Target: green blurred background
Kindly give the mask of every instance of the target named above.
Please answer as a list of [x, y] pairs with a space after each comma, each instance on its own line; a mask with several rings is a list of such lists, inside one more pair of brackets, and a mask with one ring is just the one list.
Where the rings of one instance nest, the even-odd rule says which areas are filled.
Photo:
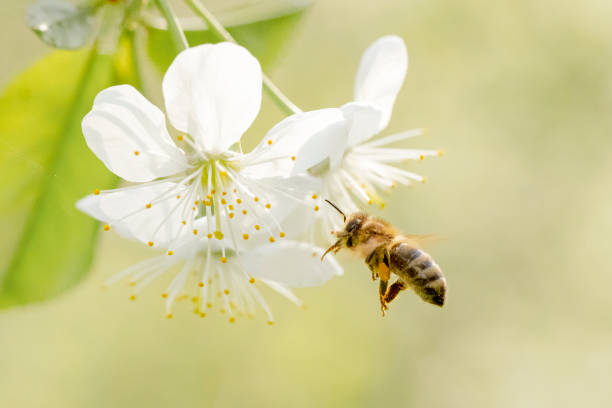
[[[173, 320], [166, 320], [160, 296], [162, 286], [148, 290], [135, 302], [129, 302], [127, 287], [101, 291], [100, 283], [115, 271], [144, 258], [147, 252], [108, 233], [103, 236], [92, 273], [83, 283], [54, 301], [0, 312], [0, 397], [5, 407], [155, 407], [178, 406], [229, 407], [257, 406], [328, 407], [416, 406], [439, 407], [532, 407], [609, 406], [612, 401], [612, 265], [609, 232], [612, 228], [612, 160], [612, 5], [609, 1], [497, 0], [402, 0], [379, 2], [360, 0], [327, 0], [317, 2], [305, 15], [270, 74], [280, 87], [303, 109], [337, 106], [351, 99], [354, 76], [361, 53], [377, 36], [393, 33], [405, 38], [410, 54], [410, 68], [388, 132], [427, 126], [428, 136], [411, 141], [409, 146], [445, 149], [447, 155], [412, 166], [413, 170], [428, 176], [428, 184], [396, 190], [381, 214], [406, 232], [439, 234], [447, 238], [429, 249], [446, 273], [450, 291], [447, 305], [441, 310], [424, 303], [411, 293], [403, 293], [384, 319], [380, 317], [376, 288], [362, 262], [343, 257], [347, 273], [323, 287], [298, 291], [309, 307], [302, 311], [274, 294], [267, 295], [278, 321], [270, 328], [262, 316], [230, 325], [223, 315], [213, 313], [202, 321], [179, 303]], [[22, 24], [26, 1], [2, 0], [0, 22], [0, 82], [4, 86], [15, 75], [49, 51]], [[251, 145], [282, 116], [268, 100], [249, 136]]]

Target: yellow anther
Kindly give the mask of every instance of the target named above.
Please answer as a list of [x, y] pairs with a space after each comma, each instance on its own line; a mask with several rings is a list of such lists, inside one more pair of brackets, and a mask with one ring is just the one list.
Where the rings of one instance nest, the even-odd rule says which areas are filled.
[[234, 318], [233, 316], [229, 318], [229, 323], [234, 323], [236, 319], [235, 320], [235, 316]]
[[207, 308], [212, 308], [213, 306], [214, 305], [210, 302], [209, 302], [206, 304]]
[[182, 141], [183, 140], [183, 136], [182, 135], [178, 135], [177, 138], [177, 140]]
[[204, 282], [199, 282], [198, 285], [200, 287], [204, 287], [205, 283], [204, 285]]
[[274, 237], [270, 236], [272, 237], [269, 237], [269, 242], [271, 243], [275, 242], [275, 241]]
[[243, 210], [242, 211], [243, 215], [246, 215], [247, 214], [247, 210], [245, 209]]
[[173, 255], [173, 251], [169, 250], [171, 251], [168, 251], [167, 255], [168, 253], [168, 256], [172, 256]]
[[131, 295], [130, 298], [130, 300], [134, 301], [136, 299], [136, 295]]
[[207, 194], [207, 199], [210, 200], [212, 199], [212, 195], [211, 194]]
[[167, 314], [167, 318], [170, 319], [172, 319], [173, 315], [170, 313], [171, 314]]
[[233, 190], [234, 193], [237, 193], [237, 189], [235, 187]]
[[199, 205], [200, 201], [198, 200], [197, 199], [194, 203], [195, 205]]
[[313, 252], [312, 255], [312, 257], [317, 257], [317, 253], [315, 252]]
[[210, 201], [204, 201], [204, 205], [209, 206], [213, 205], [212, 204], [212, 202]]
[[222, 232], [220, 231], [215, 231], [214, 234], [215, 238], [219, 239], [217, 240], [222, 240], [224, 236]]
[[229, 289], [226, 289], [223, 291], [225, 295], [229, 295], [230, 293]]
[[149, 209], [153, 206], [152, 205], [151, 203], [147, 203], [146, 206], [147, 209]]
[[213, 236], [213, 234], [212, 233], [208, 233], [207, 236], [207, 238], [211, 239]]
[[200, 311], [199, 316], [202, 318], [206, 317], [206, 313], [201, 312]]
[[229, 210], [234, 210], [234, 206], [230, 204], [228, 207]]
[[444, 151], [442, 150], [438, 150], [437, 154], [438, 154], [439, 157], [442, 157], [444, 155]]
[[215, 188], [214, 190], [213, 188], [211, 191], [211, 194], [215, 194], [216, 192]]
[[195, 297], [193, 297], [191, 298], [192, 302], [196, 303], [199, 299], [196, 295]]
[[234, 216], [234, 213], [229, 213], [228, 215], [231, 220]]
[[269, 140], [267, 141], [268, 145], [272, 145], [273, 141], [271, 140]]
[[250, 284], [254, 284], [255, 283], [255, 279], [251, 277], [249, 280], [249, 282]]
[[161, 297], [165, 299], [166, 298], [168, 297], [168, 294], [166, 293], [162, 293]]
[[421, 154], [419, 157], [419, 160], [423, 161], [424, 159], [424, 155]]
[[275, 324], [274, 323], [273, 321], [268, 321], [267, 324], [271, 326]]
[[179, 199], [182, 197], [179, 195], [177, 195], [176, 198]]
[[254, 201], [257, 202], [259, 201], [259, 197], [254, 197]]
[[243, 234], [243, 238], [244, 240], [248, 240], [249, 236], [248, 234]]
[[108, 231], [110, 230], [110, 226], [107, 224], [105, 224], [103, 228], [104, 231]]
[[260, 226], [256, 224], [254, 227], [256, 230], [260, 230]]
[[271, 207], [271, 204], [269, 203], [268, 203], [264, 206], [268, 209], [272, 208]]
[[223, 177], [226, 177], [227, 176], [227, 172], [223, 171], [220, 171], [220, 175]]
[[239, 198], [236, 200], [237, 204], [241, 204], [242, 200]]
[[315, 206], [314, 209], [314, 211], [319, 211], [319, 206]]
[[141, 153], [138, 151], [134, 151], [134, 155], [137, 156]]
[[297, 157], [293, 156], [290, 158], [294, 161], [297, 159], [295, 158]]
[[227, 263], [227, 258], [225, 257], [221, 257], [221, 259], [220, 259], [222, 263]]
[[221, 198], [221, 204], [225, 205], [226, 203], [227, 205], [227, 201], [223, 198], [222, 200]]
[[197, 235], [198, 234], [198, 230], [196, 229], [194, 229], [193, 232], [194, 235]]
[[423, 177], [421, 181], [423, 184], [426, 183], [427, 179], [426, 177]]
[[368, 202], [369, 205], [372, 205], [373, 201], [371, 198]]
[[385, 208], [385, 204], [383, 201], [380, 205], [381, 209], [384, 209]]
[[100, 189], [94, 189], [93, 194], [95, 195], [99, 195], [100, 193]]
[[317, 194], [313, 194], [312, 197], [312, 199], [317, 199], [318, 198]]
[[196, 209], [196, 207], [192, 207], [192, 210], [195, 211]]
[[223, 193], [222, 191], [222, 196], [226, 196], [227, 194], [228, 193], [224, 191]]
[[281, 231], [279, 234], [280, 237], [283, 238], [285, 237], [285, 233]]

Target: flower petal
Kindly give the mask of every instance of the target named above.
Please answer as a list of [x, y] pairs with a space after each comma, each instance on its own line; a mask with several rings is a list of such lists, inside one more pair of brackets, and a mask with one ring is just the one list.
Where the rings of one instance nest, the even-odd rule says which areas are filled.
[[178, 196], [187, 197], [187, 187], [168, 182], [149, 184], [113, 190], [90, 195], [78, 201], [76, 205], [79, 210], [101, 221], [110, 224], [112, 229], [127, 238], [138, 240], [144, 243], [153, 242], [155, 247], [169, 248], [170, 243], [179, 240], [183, 236], [189, 236], [190, 226], [182, 224], [184, 204], [189, 204], [175, 198]]
[[260, 64], [245, 48], [226, 42], [218, 44], [207, 44], [191, 48], [180, 53], [170, 66], [163, 80], [163, 90], [167, 112], [170, 120], [174, 127], [182, 131], [189, 132], [206, 152], [216, 154], [223, 152], [240, 139], [243, 133], [249, 128], [259, 111], [261, 103], [262, 76]]
[[396, 36], [384, 36], [375, 41], [363, 54], [355, 81], [354, 95], [355, 101], [371, 103], [381, 108], [384, 113], [379, 126], [379, 131], [385, 128], [388, 124], [396, 97], [403, 83], [406, 74], [408, 63], [408, 54], [403, 40]]
[[275, 244], [265, 245], [243, 254], [243, 263], [246, 273], [257, 279], [273, 281], [291, 287], [301, 287], [320, 286], [336, 275], [342, 275], [343, 271], [339, 263], [332, 257], [326, 257], [321, 263], [322, 249], [308, 244], [291, 241], [286, 241]]
[[373, 105], [361, 102], [352, 102], [344, 105], [341, 109], [347, 121], [348, 135], [348, 146], [354, 146], [363, 142], [373, 137], [378, 133], [380, 124], [383, 118], [384, 112]]
[[[318, 166], [334, 169], [339, 166], [346, 149], [348, 148], [348, 122], [346, 120], [338, 122], [335, 122], [311, 136], [305, 144], [298, 151], [293, 169], [291, 174], [299, 174]], [[317, 175], [317, 171], [313, 171], [313, 175]]]
[[134, 182], [148, 181], [180, 172], [189, 167], [184, 154], [172, 141], [166, 128], [165, 118], [162, 112], [130, 85], [119, 85], [101, 91], [95, 99], [93, 108], [82, 121], [82, 129], [88, 146], [107, 167], [111, 171], [126, 180]]

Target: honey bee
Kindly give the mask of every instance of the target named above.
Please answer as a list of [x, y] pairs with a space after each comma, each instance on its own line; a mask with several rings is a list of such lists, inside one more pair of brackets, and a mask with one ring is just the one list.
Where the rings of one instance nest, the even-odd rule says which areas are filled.
[[[343, 216], [345, 225], [341, 231], [331, 232], [339, 239], [325, 251], [321, 260], [331, 251], [337, 252], [344, 248], [348, 248], [363, 257], [372, 274], [372, 280], [380, 279], [379, 292], [381, 311], [384, 316], [390, 302], [403, 290], [410, 288], [424, 301], [441, 307], [444, 305], [447, 289], [446, 281], [440, 268], [429, 254], [419, 248], [418, 241], [422, 240], [423, 236], [401, 234], [387, 222], [362, 212], [353, 213], [348, 217], [334, 204], [325, 200]], [[397, 278], [395, 282], [388, 287], [391, 274], [395, 274]]]

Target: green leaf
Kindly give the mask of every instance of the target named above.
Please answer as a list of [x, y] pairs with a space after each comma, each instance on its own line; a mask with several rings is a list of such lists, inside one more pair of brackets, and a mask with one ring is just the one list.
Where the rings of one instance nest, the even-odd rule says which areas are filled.
[[88, 149], [81, 132], [81, 119], [91, 107], [95, 95], [101, 90], [117, 81], [125, 82], [125, 77], [131, 74], [128, 54], [123, 45], [116, 57], [89, 52], [54, 52], [17, 77], [0, 98], [0, 221], [3, 227], [0, 233], [0, 308], [37, 301], [54, 296], [72, 286], [86, 275], [89, 269], [98, 230], [96, 221], [78, 212], [75, 207], [76, 200], [91, 192], [95, 188], [112, 188], [118, 181]]
[[[230, 33], [238, 43], [248, 49], [260, 62], [265, 70], [272, 64], [295, 27], [301, 15], [302, 11], [295, 13], [267, 20], [231, 27], [226, 27]], [[165, 72], [172, 61], [177, 56], [169, 32], [164, 30], [149, 29], [148, 53], [160, 72]], [[221, 41], [214, 34], [208, 31], [193, 31], [185, 33], [190, 46], [208, 43], [216, 43]]]
[[64, 0], [40, 0], [28, 8], [26, 15], [26, 21], [28, 25], [41, 39], [45, 43], [53, 47], [63, 49], [76, 49], [85, 46], [90, 40], [93, 34], [95, 9], [89, 6], [79, 7], [74, 4]]

